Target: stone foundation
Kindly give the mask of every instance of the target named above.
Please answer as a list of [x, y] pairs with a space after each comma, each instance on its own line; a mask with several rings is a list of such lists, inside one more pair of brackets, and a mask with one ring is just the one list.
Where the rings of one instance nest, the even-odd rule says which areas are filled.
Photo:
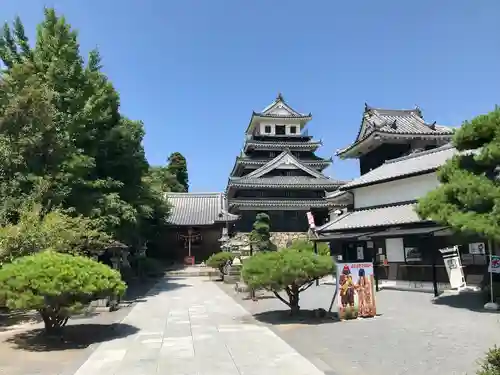
[[[304, 240], [308, 239], [308, 234], [305, 232], [271, 232], [271, 241], [276, 245], [278, 249], [285, 248], [290, 241], [290, 243], [296, 240]], [[239, 232], [235, 234], [234, 238], [236, 241], [240, 241], [249, 244], [249, 233]]]

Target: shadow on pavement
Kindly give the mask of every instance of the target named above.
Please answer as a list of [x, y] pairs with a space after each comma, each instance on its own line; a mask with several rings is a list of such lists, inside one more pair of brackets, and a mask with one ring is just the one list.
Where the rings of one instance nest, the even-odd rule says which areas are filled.
[[147, 302], [146, 297], [151, 297], [163, 292], [185, 287], [190, 287], [190, 285], [182, 283], [176, 282], [180, 278], [170, 277], [163, 277], [159, 278], [152, 278], [147, 280], [135, 281], [129, 282], [125, 296], [121, 299], [120, 303], [123, 305], [129, 305], [134, 303]]
[[290, 324], [313, 325], [329, 324], [337, 322], [339, 320], [333, 314], [328, 314], [324, 317], [319, 317], [317, 314], [317, 310], [302, 310], [296, 315], [290, 315], [289, 310], [273, 310], [254, 314], [253, 316], [257, 321], [268, 324], [275, 325]]
[[15, 349], [25, 350], [35, 352], [42, 352], [59, 351], [71, 349], [82, 349], [94, 344], [125, 337], [138, 332], [137, 328], [127, 324], [117, 323], [112, 325], [90, 324], [67, 325], [64, 329], [62, 336], [50, 336], [45, 333], [43, 329], [37, 329], [18, 333], [6, 340], [8, 343], [12, 344]]
[[433, 301], [434, 304], [439, 305], [443, 305], [455, 308], [467, 309], [471, 311], [488, 313], [492, 313], [492, 311], [486, 310], [484, 308], [485, 301], [484, 299], [484, 295], [478, 292], [463, 292], [458, 294], [447, 294], [436, 297]]
[[0, 332], [8, 330], [14, 326], [26, 324], [40, 323], [41, 319], [40, 315], [35, 311], [15, 311], [11, 312], [7, 310], [4, 312], [0, 312]]

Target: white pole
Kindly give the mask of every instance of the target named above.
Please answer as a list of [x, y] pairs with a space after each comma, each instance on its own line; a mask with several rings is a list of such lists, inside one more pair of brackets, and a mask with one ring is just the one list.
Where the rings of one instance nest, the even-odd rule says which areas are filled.
[[492, 246], [492, 242], [490, 239], [488, 242], [488, 249], [490, 261], [489, 269], [490, 277], [490, 290], [491, 298], [490, 302], [486, 303], [484, 306], [485, 309], [490, 310], [498, 310], [499, 306], [498, 305], [495, 301], [494, 296], [493, 278], [492, 259], [493, 253]]
[[[493, 278], [493, 271], [491, 266], [490, 269], [491, 267], [489, 274], [490, 272], [490, 289], [491, 299], [491, 303], [494, 303], [494, 297]], [[492, 254], [493, 254], [492, 250], [492, 246], [491, 239], [488, 243], [489, 252], [490, 258], [490, 265], [492, 261]]]

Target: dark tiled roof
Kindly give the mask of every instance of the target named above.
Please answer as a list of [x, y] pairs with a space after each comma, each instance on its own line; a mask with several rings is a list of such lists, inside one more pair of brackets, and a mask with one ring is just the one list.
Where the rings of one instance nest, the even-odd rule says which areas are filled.
[[275, 169], [283, 165], [285, 165], [299, 169], [305, 172], [310, 176], [318, 178], [326, 178], [322, 173], [316, 170], [305, 165], [287, 149], [258, 169], [244, 176], [246, 178], [258, 178], [262, 177], [266, 174]]
[[239, 216], [228, 213], [224, 210], [224, 197], [223, 193], [174, 193], [170, 192], [165, 194], [167, 199], [172, 206], [169, 222], [174, 225], [186, 226], [211, 225], [219, 221], [223, 221], [227, 220], [232, 221], [237, 220]]
[[324, 225], [318, 229], [318, 232], [322, 232], [339, 231], [353, 229], [377, 227], [425, 222], [420, 219], [414, 209], [415, 205], [413, 204], [403, 204], [401, 205], [390, 206], [349, 212]]
[[256, 112], [253, 112], [253, 116], [271, 118], [293, 118], [308, 119], [312, 118], [312, 114], [296, 114], [284, 115], [268, 114]]
[[450, 144], [441, 147], [426, 151], [419, 152], [400, 158], [390, 160], [379, 167], [342, 186], [341, 190], [348, 190], [357, 187], [376, 183], [380, 183], [384, 181], [416, 174], [434, 171], [441, 166], [457, 152]]
[[[321, 159], [307, 159], [309, 160], [300, 159], [300, 162], [305, 165], [310, 166], [318, 167], [323, 166], [327, 166], [331, 164], [332, 162], [332, 158], [327, 159], [323, 159], [319, 158]], [[263, 165], [269, 162], [271, 160], [269, 159], [254, 159], [247, 157], [239, 157], [236, 162], [245, 165]]]
[[262, 177], [254, 178], [236, 177], [230, 178], [229, 186], [240, 187], [262, 187], [269, 188], [282, 187], [305, 188], [330, 188], [337, 187], [343, 184], [344, 182], [327, 178], [320, 178], [304, 176], [276, 176], [272, 177]]
[[364, 120], [375, 130], [382, 132], [401, 134], [432, 134], [453, 135], [453, 129], [439, 125], [426, 123], [418, 110], [392, 110], [371, 108], [368, 112], [370, 116]]
[[382, 136], [386, 135], [415, 136], [449, 137], [450, 141], [454, 130], [449, 127], [438, 125], [435, 123], [427, 123], [423, 118], [419, 109], [407, 110], [394, 110], [373, 108], [366, 106], [363, 116], [363, 120], [354, 143], [337, 152], [338, 156], [346, 152], [367, 139], [376, 134]]
[[264, 199], [230, 199], [229, 202], [231, 206], [246, 207], [302, 207], [306, 209], [312, 207], [317, 208], [328, 207], [328, 202], [323, 199], [309, 199], [311, 200], [303, 199]]
[[273, 142], [257, 141], [253, 140], [251, 141], [247, 141], [244, 148], [245, 150], [249, 148], [264, 149], [283, 150], [287, 148], [293, 150], [314, 150], [318, 148], [322, 143], [321, 141], [317, 141], [313, 140], [308, 142], [277, 141]]

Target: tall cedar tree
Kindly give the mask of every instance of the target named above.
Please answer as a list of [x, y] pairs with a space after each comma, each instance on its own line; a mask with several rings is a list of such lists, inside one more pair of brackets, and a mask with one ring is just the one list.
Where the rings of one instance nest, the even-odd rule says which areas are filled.
[[0, 57], [5, 67], [0, 76], [0, 84], [9, 89], [0, 91], [0, 193], [3, 204], [0, 208], [0, 219], [11, 221], [25, 196], [37, 195], [45, 212], [59, 206], [68, 210], [94, 219], [102, 229], [121, 241], [132, 245], [144, 242], [158, 226], [167, 221], [168, 209], [160, 194], [149, 186], [147, 178], [148, 166], [142, 144], [144, 134], [143, 123], [125, 118], [119, 113], [119, 95], [111, 83], [101, 71], [101, 60], [97, 49], [91, 52], [85, 64], [79, 50], [77, 34], [63, 17], [57, 16], [54, 9], [45, 9], [44, 21], [38, 25], [35, 47], [30, 46], [20, 19], [16, 18], [12, 28], [5, 24], [0, 39]]
[[500, 155], [500, 108], [497, 107], [493, 112], [476, 117], [471, 122], [466, 121], [456, 132], [453, 139], [453, 144], [459, 152], [440, 169], [438, 174], [441, 185], [436, 189], [430, 192], [418, 202], [417, 211], [422, 218], [428, 218], [448, 226], [460, 232], [479, 234], [491, 239], [500, 240], [500, 184], [499, 175]]
[[167, 169], [177, 180], [180, 185], [182, 185], [184, 193], [189, 191], [189, 183], [187, 166], [187, 162], [185, 158], [182, 154], [178, 152], [174, 152], [169, 156], [168, 161], [168, 165]]
[[169, 171], [168, 166], [151, 166], [149, 169], [148, 180], [151, 185], [155, 189], [160, 192], [185, 192], [185, 187], [179, 183], [175, 175], [174, 175]]

